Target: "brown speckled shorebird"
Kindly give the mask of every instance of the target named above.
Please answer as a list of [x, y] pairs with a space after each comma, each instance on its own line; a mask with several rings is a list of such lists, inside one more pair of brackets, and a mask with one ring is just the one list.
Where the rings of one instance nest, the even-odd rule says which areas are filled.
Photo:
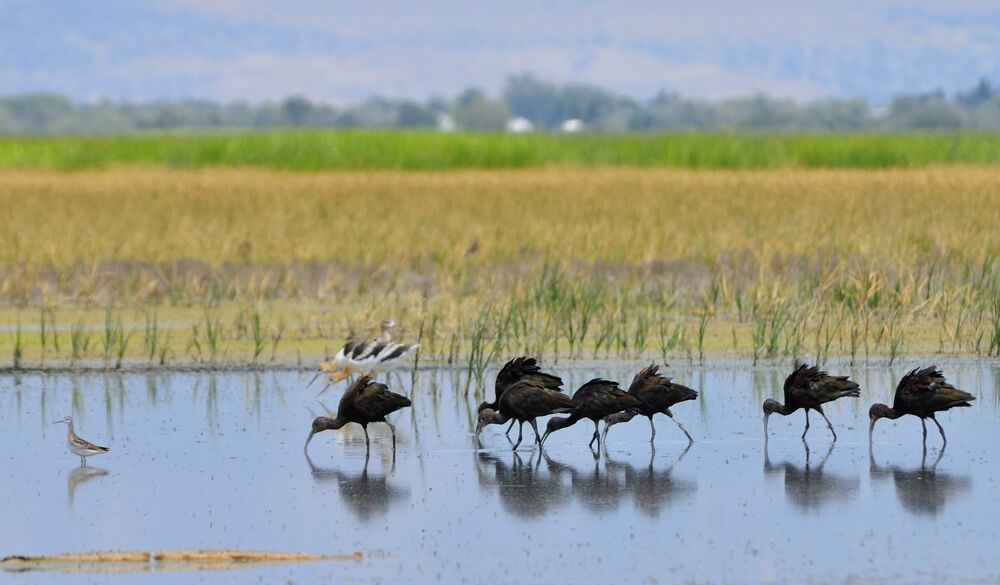
[[85, 440], [75, 434], [72, 416], [67, 416], [60, 420], [51, 424], [57, 424], [62, 423], [67, 425], [68, 429], [66, 442], [69, 450], [81, 458], [81, 465], [86, 465], [86, 457], [96, 455], [103, 454], [109, 452], [109, 448], [96, 445]]

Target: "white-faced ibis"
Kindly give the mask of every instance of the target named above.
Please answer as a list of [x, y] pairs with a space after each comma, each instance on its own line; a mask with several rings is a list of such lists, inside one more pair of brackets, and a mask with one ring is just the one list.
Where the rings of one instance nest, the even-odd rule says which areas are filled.
[[847, 396], [859, 397], [859, 385], [845, 376], [831, 376], [817, 367], [800, 364], [786, 379], [784, 385], [785, 404], [781, 404], [773, 399], [766, 399], [763, 404], [765, 441], [768, 437], [767, 430], [769, 416], [773, 413], [778, 413], [786, 416], [801, 408], [805, 410], [806, 424], [802, 437], [803, 441], [809, 428], [809, 409], [815, 410], [822, 415], [836, 442], [837, 437], [833, 427], [823, 411], [822, 404]]
[[588, 446], [592, 446], [594, 441], [598, 441], [598, 451], [600, 447], [598, 427], [598, 421], [605, 417], [642, 404], [640, 399], [620, 389], [617, 382], [596, 378], [587, 382], [578, 389], [572, 397], [573, 409], [569, 417], [554, 417], [549, 420], [542, 442], [553, 432], [568, 427], [585, 418], [592, 420], [595, 426], [594, 434]]
[[420, 344], [402, 344], [392, 342], [390, 332], [395, 326], [394, 321], [386, 319], [381, 323], [381, 333], [378, 338], [358, 341], [348, 341], [339, 351], [331, 361], [320, 364], [317, 376], [327, 371], [330, 375], [327, 387], [346, 378], [355, 372], [364, 372], [370, 375], [388, 369], [393, 365], [403, 360], [412, 352], [418, 348]]
[[515, 450], [521, 443], [524, 422], [529, 422], [534, 430], [537, 443], [542, 444], [535, 419], [540, 416], [572, 412], [575, 407], [573, 400], [561, 392], [549, 389], [538, 381], [527, 379], [518, 382], [506, 389], [498, 400], [498, 411], [488, 408], [481, 410], [475, 434], [477, 445], [481, 430], [488, 424], [503, 424], [512, 418], [520, 423], [517, 442], [512, 446]]
[[68, 449], [74, 454], [80, 456], [81, 460], [81, 465], [86, 465], [86, 457], [96, 455], [103, 454], [109, 452], [109, 448], [96, 445], [85, 440], [75, 434], [72, 416], [67, 416], [60, 420], [51, 424], [57, 424], [61, 423], [66, 424], [68, 428], [66, 441]]
[[925, 445], [927, 435], [925, 419], [930, 418], [938, 426], [944, 445], [948, 444], [942, 427], [935, 417], [936, 412], [948, 410], [953, 407], [971, 407], [970, 401], [976, 399], [973, 395], [956, 388], [946, 381], [941, 372], [934, 366], [921, 369], [914, 369], [903, 376], [896, 389], [892, 408], [880, 403], [873, 404], [869, 410], [870, 424], [869, 439], [871, 444], [875, 423], [881, 418], [897, 419], [906, 414], [920, 417], [923, 428], [923, 438]]
[[363, 427], [366, 440], [366, 453], [369, 447], [369, 437], [367, 431], [367, 424], [375, 422], [382, 422], [388, 425], [392, 432], [393, 450], [395, 450], [395, 427], [384, 418], [389, 414], [401, 408], [411, 406], [411, 401], [404, 396], [391, 392], [385, 384], [374, 382], [370, 376], [363, 375], [351, 385], [340, 400], [336, 417], [332, 419], [327, 417], [318, 417], [313, 421], [311, 430], [304, 447], [305, 451], [314, 435], [325, 430], [338, 429], [349, 423], [358, 423]]
[[[558, 376], [542, 372], [535, 359], [527, 356], [521, 356], [510, 360], [498, 372], [495, 383], [495, 399], [492, 403], [483, 401], [477, 408], [477, 413], [482, 413], [485, 409], [490, 409], [494, 412], [498, 410], [498, 404], [500, 397], [507, 388], [519, 381], [525, 379], [532, 380], [551, 390], [561, 391], [562, 381]], [[514, 423], [513, 419], [506, 432], [508, 435]]]
[[663, 413], [673, 420], [689, 439], [689, 444], [693, 443], [693, 439], [683, 426], [672, 414], [670, 407], [680, 402], [697, 398], [698, 394], [695, 390], [673, 382], [668, 378], [659, 374], [657, 365], [652, 364], [635, 375], [629, 388], [628, 393], [639, 399], [641, 403], [638, 407], [605, 417], [605, 426], [602, 440], [606, 443], [606, 436], [610, 427], [615, 424], [626, 422], [638, 415], [643, 415], [648, 418], [651, 428], [651, 444], [655, 438], [655, 427], [653, 423], [653, 415], [657, 413]]

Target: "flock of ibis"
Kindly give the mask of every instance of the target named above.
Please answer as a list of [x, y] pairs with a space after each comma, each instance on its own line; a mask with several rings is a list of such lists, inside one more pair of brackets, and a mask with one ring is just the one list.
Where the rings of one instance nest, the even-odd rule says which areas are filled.
[[[494, 401], [479, 404], [475, 440], [478, 447], [482, 430], [489, 425], [511, 423], [507, 430], [508, 436], [515, 421], [519, 428], [514, 450], [522, 444], [524, 422], [530, 424], [540, 449], [552, 433], [588, 418], [595, 425], [590, 447], [596, 442], [598, 453], [611, 426], [628, 421], [638, 415], [647, 416], [651, 429], [651, 443], [655, 438], [654, 414], [661, 413], [673, 420], [691, 443], [693, 438], [671, 412], [672, 405], [697, 398], [697, 391], [677, 383], [660, 373], [657, 365], [650, 365], [635, 375], [627, 391], [620, 388], [618, 382], [597, 378], [585, 382], [571, 397], [563, 392], [561, 378], [541, 370], [535, 358], [523, 356], [509, 360], [496, 375]], [[355, 422], [363, 427], [369, 449], [367, 425], [378, 421], [386, 424], [391, 428], [395, 450], [395, 429], [385, 416], [412, 404], [407, 397], [391, 392], [386, 385], [375, 381], [372, 374], [406, 357], [419, 344], [398, 344], [391, 341], [389, 331], [395, 324], [388, 320], [383, 322], [381, 336], [374, 340], [347, 343], [332, 362], [320, 365], [320, 373], [328, 372], [332, 383], [342, 380], [353, 372], [368, 371], [350, 385], [340, 401], [336, 418], [319, 417], [314, 420], [304, 450], [317, 433]], [[903, 376], [896, 389], [892, 407], [876, 402], [869, 410], [869, 440], [871, 444], [876, 421], [882, 418], [896, 419], [907, 414], [921, 418], [925, 447], [927, 434], [926, 419], [931, 419], [937, 426], [945, 446], [948, 439], [934, 414], [955, 407], [968, 407], [974, 396], [951, 385], [935, 366], [913, 369]], [[823, 404], [845, 397], [860, 397], [860, 387], [846, 376], [832, 376], [814, 366], [800, 363], [786, 379], [784, 385], [784, 404], [769, 398], [762, 404], [765, 441], [768, 437], [768, 421], [771, 414], [789, 415], [800, 409], [806, 414], [803, 441], [809, 429], [809, 411], [814, 410], [823, 417], [835, 441], [837, 437], [833, 425], [823, 412]], [[539, 433], [536, 419], [557, 414], [548, 420], [544, 436]], [[599, 422], [604, 420], [603, 435], [599, 431]]]

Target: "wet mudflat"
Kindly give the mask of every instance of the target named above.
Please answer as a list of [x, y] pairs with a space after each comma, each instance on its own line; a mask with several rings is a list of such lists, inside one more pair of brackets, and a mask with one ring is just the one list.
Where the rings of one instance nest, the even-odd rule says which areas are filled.
[[[0, 556], [101, 550], [221, 548], [339, 555], [361, 552], [362, 560], [283, 565], [223, 572], [129, 574], [128, 582], [342, 582], [643, 583], [979, 583], [1000, 580], [998, 501], [1000, 497], [1000, 365], [986, 361], [942, 364], [946, 377], [978, 398], [972, 406], [939, 415], [950, 442], [942, 454], [936, 428], [929, 423], [927, 454], [922, 453], [920, 421], [912, 417], [878, 422], [873, 452], [868, 449], [868, 406], [875, 401], [889, 402], [899, 376], [918, 363], [865, 367], [829, 366], [831, 372], [849, 374], [862, 385], [861, 400], [843, 399], [825, 408], [841, 439], [834, 444], [820, 417], [813, 415], [807, 443], [800, 441], [804, 414], [770, 418], [771, 438], [765, 450], [760, 404], [766, 397], [778, 397], [788, 368], [668, 368], [674, 379], [701, 391], [700, 398], [672, 409], [697, 441], [692, 447], [669, 419], [658, 416], [655, 450], [649, 444], [649, 426], [644, 417], [614, 427], [599, 459], [586, 447], [594, 428], [587, 420], [549, 437], [543, 455], [528, 442], [513, 454], [500, 426], [489, 426], [477, 451], [472, 440], [477, 394], [465, 392], [464, 372], [442, 369], [390, 375], [391, 387], [412, 397], [414, 405], [389, 417], [398, 428], [395, 460], [387, 426], [373, 424], [371, 456], [366, 460], [363, 432], [355, 425], [315, 436], [306, 458], [302, 449], [313, 417], [335, 411], [344, 383], [316, 399], [317, 386], [304, 388], [312, 373], [276, 372], [0, 376], [0, 519]], [[642, 364], [558, 364], [547, 368], [563, 377], [570, 391], [597, 374], [627, 383]], [[50, 424], [68, 414], [74, 417], [77, 434], [112, 451], [89, 459], [86, 468], [65, 447], [65, 426]], [[45, 573], [0, 573], [0, 583], [107, 582], [108, 576]]]

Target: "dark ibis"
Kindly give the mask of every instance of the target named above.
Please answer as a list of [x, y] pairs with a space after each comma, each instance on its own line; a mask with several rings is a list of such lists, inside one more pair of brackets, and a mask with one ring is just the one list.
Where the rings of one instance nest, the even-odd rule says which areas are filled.
[[304, 447], [304, 451], [315, 434], [328, 430], [341, 428], [348, 423], [359, 423], [364, 430], [366, 441], [366, 453], [370, 444], [366, 426], [370, 423], [379, 422], [387, 424], [392, 431], [393, 449], [395, 451], [395, 427], [385, 419], [386, 415], [412, 404], [407, 397], [391, 392], [385, 384], [374, 382], [371, 376], [363, 375], [351, 385], [340, 400], [336, 418], [318, 417], [313, 421], [311, 431]]
[[[495, 382], [495, 399], [492, 403], [488, 402], [483, 402], [478, 406], [477, 413], [481, 413], [487, 409], [498, 411], [499, 400], [505, 390], [518, 381], [525, 379], [532, 380], [551, 390], [561, 391], [562, 380], [557, 376], [543, 372], [534, 357], [520, 356], [512, 359], [505, 364], [498, 373]], [[513, 419], [506, 431], [508, 435], [514, 423]]]
[[636, 374], [627, 392], [639, 399], [641, 403], [638, 407], [605, 417], [605, 426], [602, 440], [606, 443], [606, 436], [610, 427], [615, 424], [626, 422], [638, 415], [642, 415], [648, 418], [651, 428], [651, 444], [655, 438], [655, 427], [653, 423], [653, 415], [657, 413], [663, 413], [673, 420], [689, 439], [689, 444], [693, 443], [693, 439], [683, 426], [672, 414], [670, 407], [680, 402], [696, 399], [698, 395], [697, 391], [677, 383], [672, 382], [670, 378], [658, 374], [658, 365], [652, 364]]
[[517, 442], [512, 446], [515, 451], [521, 442], [524, 422], [529, 422], [534, 430], [537, 443], [542, 444], [535, 419], [540, 416], [572, 412], [575, 407], [573, 400], [561, 392], [547, 388], [541, 382], [530, 379], [524, 379], [507, 388], [498, 399], [498, 412], [488, 407], [480, 411], [475, 436], [478, 445], [480, 431], [488, 424], [503, 424], [512, 419], [520, 423]]
[[946, 381], [942, 373], [933, 366], [925, 368], [912, 370], [903, 376], [896, 389], [892, 408], [880, 403], [873, 404], [869, 411], [870, 422], [869, 439], [871, 445], [875, 423], [881, 418], [897, 419], [906, 414], [920, 417], [923, 428], [923, 441], [926, 446], [927, 433], [925, 419], [929, 418], [936, 424], [943, 439], [943, 446], [948, 443], [942, 427], [935, 417], [936, 412], [945, 411], [953, 407], [969, 407], [975, 397], [969, 393], [954, 387]]
[[617, 382], [596, 378], [585, 383], [573, 394], [572, 401], [574, 408], [568, 417], [554, 417], [548, 420], [546, 431], [541, 441], [543, 445], [545, 440], [553, 432], [568, 427], [585, 418], [592, 420], [595, 426], [594, 434], [588, 446], [592, 447], [594, 440], [598, 441], [598, 451], [601, 444], [598, 429], [598, 423], [602, 418], [622, 411], [629, 408], [636, 408], [642, 404], [640, 399], [620, 389]]
[[766, 399], [763, 404], [765, 441], [768, 437], [767, 430], [769, 416], [773, 413], [778, 413], [786, 416], [801, 408], [805, 410], [806, 424], [802, 437], [804, 441], [809, 428], [809, 409], [816, 410], [826, 422], [836, 442], [837, 437], [833, 427], [823, 410], [822, 404], [847, 396], [859, 397], [859, 385], [845, 376], [831, 376], [817, 367], [800, 364], [786, 379], [784, 385], [785, 404], [781, 404], [773, 399]]

